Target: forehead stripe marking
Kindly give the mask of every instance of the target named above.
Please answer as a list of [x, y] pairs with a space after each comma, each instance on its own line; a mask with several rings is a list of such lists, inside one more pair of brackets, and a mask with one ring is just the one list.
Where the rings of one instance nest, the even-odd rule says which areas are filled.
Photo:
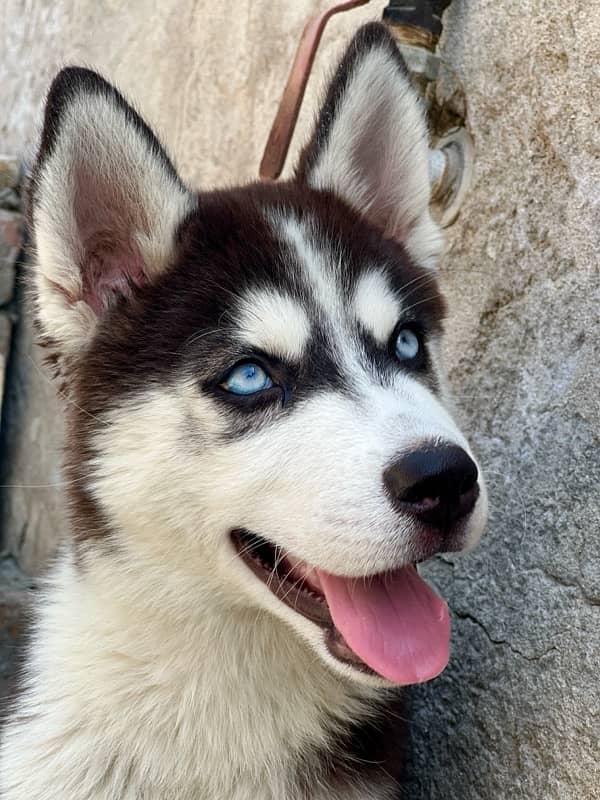
[[311, 333], [310, 324], [307, 314], [298, 301], [274, 288], [268, 289], [252, 290], [245, 295], [239, 307], [237, 317], [238, 337], [247, 345], [285, 359], [298, 360], [302, 357]]
[[325, 313], [329, 321], [337, 327], [343, 314], [341, 304], [340, 287], [338, 283], [337, 265], [332, 253], [318, 247], [315, 233], [309, 230], [306, 224], [294, 218], [280, 218], [278, 227], [287, 243], [291, 246], [298, 260], [299, 265], [317, 303]]
[[344, 299], [341, 276], [342, 266], [340, 251], [333, 242], [324, 243], [319, 236], [317, 225], [279, 214], [274, 220], [276, 228], [282, 238], [290, 247], [296, 259], [296, 265], [320, 312], [316, 323], [327, 334], [329, 349], [340, 371], [355, 389], [362, 385], [367, 385], [371, 380], [370, 374], [365, 371], [362, 354], [362, 345], [357, 334], [353, 310]]

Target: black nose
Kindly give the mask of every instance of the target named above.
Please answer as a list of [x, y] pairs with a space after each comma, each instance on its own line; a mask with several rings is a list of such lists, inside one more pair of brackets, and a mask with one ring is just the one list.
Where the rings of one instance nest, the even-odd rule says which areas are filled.
[[385, 470], [383, 477], [385, 486], [397, 509], [413, 516], [425, 523], [447, 530], [451, 525], [471, 512], [479, 495], [478, 471], [474, 462], [462, 448], [452, 445], [426, 447], [404, 455]]

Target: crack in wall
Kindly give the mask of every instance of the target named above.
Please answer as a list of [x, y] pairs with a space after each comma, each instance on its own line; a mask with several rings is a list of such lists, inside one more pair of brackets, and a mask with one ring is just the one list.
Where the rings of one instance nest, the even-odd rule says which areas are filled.
[[529, 655], [523, 652], [507, 639], [497, 639], [492, 636], [484, 624], [476, 617], [473, 614], [452, 609], [453, 613], [460, 619], [469, 621], [481, 630], [489, 641], [495, 646], [505, 646], [509, 648], [511, 652], [529, 662], [536, 662], [553, 652], [560, 650], [556, 645], [552, 645], [542, 652], [534, 655]]
[[588, 605], [593, 606], [600, 606], [600, 596], [591, 593], [576, 580], [572, 582], [553, 573], [543, 567], [536, 567], [528, 571], [538, 572], [557, 585], [566, 588], [571, 588], [577, 590], [581, 599]]

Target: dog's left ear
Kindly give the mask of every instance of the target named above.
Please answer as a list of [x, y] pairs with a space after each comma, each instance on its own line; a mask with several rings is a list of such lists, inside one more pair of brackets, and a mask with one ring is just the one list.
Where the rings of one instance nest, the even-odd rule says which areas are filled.
[[405, 64], [392, 37], [383, 24], [371, 23], [361, 28], [354, 37], [331, 82], [311, 140], [301, 156], [295, 178], [317, 189], [335, 193], [383, 231], [384, 235], [402, 242], [417, 263], [431, 268], [436, 265], [442, 250], [442, 235], [429, 213], [430, 189], [428, 167], [428, 134], [421, 102], [411, 83]]
[[44, 333], [61, 353], [72, 356], [85, 351], [99, 321], [116, 300], [127, 298], [135, 287], [155, 279], [172, 263], [177, 229], [192, 207], [193, 197], [180, 180], [164, 149], [147, 125], [117, 91], [94, 71], [78, 68], [66, 68], [57, 75], [48, 94], [40, 151], [32, 174], [29, 214], [36, 254], [34, 277], [38, 318]]

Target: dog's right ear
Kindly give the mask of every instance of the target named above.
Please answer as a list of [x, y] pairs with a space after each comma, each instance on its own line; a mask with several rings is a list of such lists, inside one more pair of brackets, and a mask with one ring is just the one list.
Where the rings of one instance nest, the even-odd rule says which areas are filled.
[[78, 68], [66, 68], [57, 75], [48, 94], [40, 149], [32, 174], [30, 198], [30, 219], [37, 259], [35, 282], [38, 316], [43, 332], [67, 356], [84, 350], [92, 336], [97, 323], [116, 297], [128, 295], [134, 286], [150, 281], [168, 267], [172, 260], [177, 228], [193, 207], [194, 196], [184, 187], [167, 155], [151, 130], [117, 91], [94, 71]]

